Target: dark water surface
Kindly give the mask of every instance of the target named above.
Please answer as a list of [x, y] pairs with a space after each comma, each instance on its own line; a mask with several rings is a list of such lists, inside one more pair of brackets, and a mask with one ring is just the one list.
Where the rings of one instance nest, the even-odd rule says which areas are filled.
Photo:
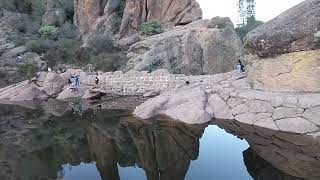
[[74, 106], [44, 106], [40, 108], [31, 109], [19, 106], [7, 105], [0, 105], [0, 180], [40, 180], [44, 179], [75, 180], [166, 180], [207, 180], [211, 179], [220, 180], [283, 180], [320, 179], [320, 143], [316, 140], [291, 134], [270, 131], [225, 120], [217, 120], [210, 124], [196, 125], [189, 125], [171, 120], [165, 117], [158, 117], [152, 120], [140, 120], [132, 117], [129, 110], [97, 110], [78, 108]]

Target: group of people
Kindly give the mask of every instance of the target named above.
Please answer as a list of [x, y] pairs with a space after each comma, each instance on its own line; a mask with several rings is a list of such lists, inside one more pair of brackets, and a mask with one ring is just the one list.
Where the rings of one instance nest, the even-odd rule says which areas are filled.
[[69, 89], [72, 91], [78, 91], [80, 86], [80, 75], [71, 75], [72, 76], [68, 79]]

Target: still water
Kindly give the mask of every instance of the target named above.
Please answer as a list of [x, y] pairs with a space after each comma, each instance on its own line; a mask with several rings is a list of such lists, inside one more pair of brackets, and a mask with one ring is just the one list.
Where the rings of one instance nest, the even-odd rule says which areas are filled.
[[7, 105], [0, 105], [0, 180], [7, 180], [98, 180], [180, 180], [184, 179], [189, 180], [209, 179], [226, 180], [287, 180], [320, 179], [319, 144], [316, 140], [284, 133], [271, 131], [224, 120], [217, 120], [209, 124], [197, 125], [189, 125], [163, 117], [147, 120], [133, 118], [129, 110], [105, 109], [94, 110], [85, 108], [80, 110], [69, 104], [61, 105], [54, 104], [38, 107]]

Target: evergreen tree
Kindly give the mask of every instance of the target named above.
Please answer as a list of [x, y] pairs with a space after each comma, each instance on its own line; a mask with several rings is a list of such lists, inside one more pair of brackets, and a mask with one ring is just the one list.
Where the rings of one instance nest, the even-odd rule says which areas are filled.
[[238, 3], [239, 22], [237, 25], [236, 31], [240, 38], [243, 39], [246, 34], [256, 28], [262, 24], [264, 23], [256, 20], [255, 15], [255, 0], [239, 0]]

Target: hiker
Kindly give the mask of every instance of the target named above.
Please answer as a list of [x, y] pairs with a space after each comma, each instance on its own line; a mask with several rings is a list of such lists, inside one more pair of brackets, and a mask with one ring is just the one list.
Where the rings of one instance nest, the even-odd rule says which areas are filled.
[[23, 63], [22, 62], [22, 57], [19, 55], [18, 55], [16, 60], [17, 64]]
[[80, 83], [80, 75], [76, 75], [75, 78], [75, 83], [77, 84], [75, 84], [77, 91], [79, 89]]
[[241, 73], [244, 72], [244, 66], [241, 61], [242, 60], [239, 60], [236, 66], [236, 69], [237, 73]]
[[99, 78], [97, 77], [95, 77], [95, 84], [98, 85], [99, 83]]

